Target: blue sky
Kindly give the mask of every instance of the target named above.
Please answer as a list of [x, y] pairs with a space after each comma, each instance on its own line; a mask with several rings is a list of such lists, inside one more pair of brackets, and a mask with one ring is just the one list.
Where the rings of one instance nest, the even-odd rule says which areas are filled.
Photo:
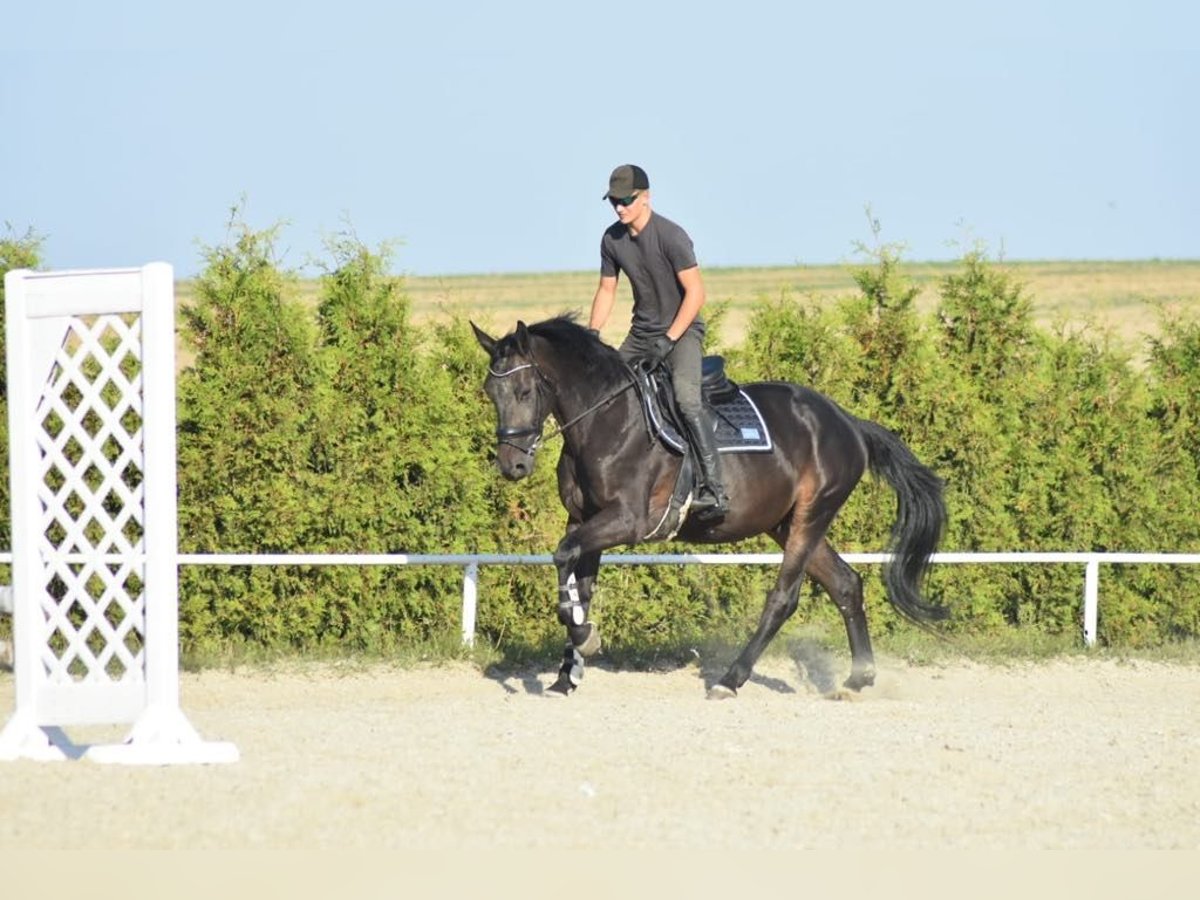
[[5, 11], [0, 56], [0, 222], [45, 235], [44, 262], [54, 268], [132, 265], [163, 258], [185, 277], [202, 267], [202, 246], [223, 243], [231, 207], [240, 203], [252, 228], [281, 224], [282, 264], [305, 270], [330, 235], [350, 227], [369, 246], [396, 240], [395, 271], [422, 275], [595, 269], [601, 231], [613, 218], [601, 195], [614, 165], [635, 161], [650, 172], [655, 209], [689, 229], [702, 266], [786, 265], [854, 261], [856, 243], [872, 241], [866, 208], [909, 260], [948, 259], [977, 244], [1009, 259], [1200, 259], [1200, 5], [1192, 0], [1007, 0], [1003, 2], [651, 2], [307, 2], [108, 0], [102, 3], [41, 1]]

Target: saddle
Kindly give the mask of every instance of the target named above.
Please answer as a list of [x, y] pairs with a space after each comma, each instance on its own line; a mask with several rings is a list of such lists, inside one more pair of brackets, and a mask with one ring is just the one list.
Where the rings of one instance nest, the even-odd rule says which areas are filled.
[[[724, 369], [724, 358], [720, 356], [704, 356], [702, 363], [701, 393], [703, 402], [716, 426], [715, 434], [718, 450], [723, 453], [772, 451], [773, 443], [765, 421], [753, 402], [736, 383], [729, 378]], [[632, 372], [650, 439], [659, 441], [676, 454], [688, 454], [689, 444], [677, 412], [670, 376], [662, 368], [649, 372], [634, 368]]]
[[[687, 431], [681, 424], [669, 375], [661, 368], [649, 372], [632, 367], [635, 386], [641, 398], [641, 406], [650, 440], [659, 442], [683, 459], [670, 502], [662, 520], [645, 536], [644, 540], [671, 539], [687, 519], [690, 504], [699, 486], [696, 482], [697, 471], [686, 435]], [[709, 416], [714, 423], [717, 448], [720, 453], [755, 452], [770, 452], [773, 445], [765, 420], [749, 396], [725, 374], [723, 356], [705, 356], [702, 362], [701, 395]]]

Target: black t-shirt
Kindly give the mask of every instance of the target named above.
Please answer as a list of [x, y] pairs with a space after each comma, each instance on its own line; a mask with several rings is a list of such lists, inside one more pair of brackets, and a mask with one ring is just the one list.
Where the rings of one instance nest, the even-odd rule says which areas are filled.
[[[638, 333], [661, 334], [669, 328], [680, 308], [685, 291], [677, 276], [678, 272], [695, 267], [697, 263], [691, 239], [683, 228], [657, 213], [652, 213], [647, 225], [635, 238], [626, 225], [617, 221], [604, 232], [601, 245], [601, 276], [612, 277], [623, 271], [629, 279], [634, 299], [631, 330]], [[704, 323], [698, 315], [690, 327], [702, 338], [704, 334]]]

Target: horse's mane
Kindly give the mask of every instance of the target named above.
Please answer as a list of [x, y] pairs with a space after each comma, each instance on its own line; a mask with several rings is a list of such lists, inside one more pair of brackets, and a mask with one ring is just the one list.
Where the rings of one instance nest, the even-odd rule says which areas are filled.
[[627, 370], [618, 352], [576, 321], [576, 314], [571, 312], [528, 326], [529, 333], [545, 340], [570, 361], [577, 372], [595, 382], [599, 379], [615, 383], [627, 378]]

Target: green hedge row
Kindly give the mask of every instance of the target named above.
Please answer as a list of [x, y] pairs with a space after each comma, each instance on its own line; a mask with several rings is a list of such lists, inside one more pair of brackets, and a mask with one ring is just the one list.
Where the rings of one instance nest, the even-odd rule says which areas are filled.
[[[372, 251], [350, 238], [331, 239], [315, 308], [275, 258], [276, 230], [256, 232], [236, 222], [225, 245], [205, 250], [205, 266], [178, 327], [190, 360], [178, 379], [179, 539], [181, 552], [549, 553], [565, 522], [553, 483], [553, 441], [532, 479], [513, 485], [500, 480], [492, 465], [494, 415], [480, 388], [486, 365], [463, 313], [424, 328], [414, 325], [402, 280], [390, 275], [388, 248]], [[935, 313], [920, 315], [894, 250], [885, 248], [855, 274], [859, 291], [832, 304], [786, 295], [760, 299], [741, 344], [722, 349], [737, 380], [780, 379], [811, 383], [854, 413], [894, 428], [946, 481], [950, 518], [944, 550], [1199, 550], [1200, 541], [1200, 321], [1166, 316], [1144, 360], [1133, 360], [1098, 330], [1038, 329], [1024, 287], [981, 253], [971, 252], [941, 285]], [[209, 655], [241, 646], [308, 650], [331, 647], [373, 651], [445, 639], [458, 631], [462, 572], [442, 567], [186, 567], [181, 574], [180, 619], [185, 651]], [[604, 570], [595, 609], [610, 645], [664, 649], [717, 634], [741, 635], [755, 618], [775, 573], [764, 567], [611, 567]], [[954, 610], [951, 630], [987, 633], [1016, 626], [1054, 635], [1079, 631], [1082, 566], [934, 566], [929, 590]], [[1106, 567], [1102, 577], [1100, 640], [1123, 647], [1152, 645], [1200, 636], [1200, 572], [1185, 566]], [[551, 567], [482, 568], [478, 633], [509, 653], [559, 642]], [[831, 537], [844, 552], [883, 548], [895, 511], [890, 491], [865, 480], [834, 524]], [[38, 265], [38, 242], [29, 235], [0, 241], [0, 268]], [[884, 599], [877, 571], [867, 571], [868, 602], [875, 631], [903, 628]], [[804, 602], [798, 621], [838, 621], [830, 603]], [[513, 326], [475, 310], [476, 322], [501, 333]], [[710, 346], [719, 346], [721, 307], [712, 306]], [[0, 516], [0, 539], [8, 545], [7, 514]], [[776, 549], [763, 539], [741, 549]], [[0, 500], [7, 509], [6, 471]]]
[[[922, 318], [912, 310], [916, 290], [903, 280], [893, 252], [883, 249], [875, 267], [857, 272], [860, 295], [828, 308], [783, 298], [761, 306], [743, 346], [732, 354], [742, 375], [807, 382], [830, 394], [857, 414], [892, 427], [946, 482], [950, 521], [941, 547], [946, 550], [1189, 551], [1200, 549], [1200, 442], [1195, 426], [1200, 409], [1200, 322], [1162, 316], [1161, 338], [1150, 343], [1145, 363], [1136, 363], [1099, 329], [1042, 331], [1032, 323], [1030, 299], [1018, 281], [976, 252], [963, 257], [960, 271], [943, 279], [934, 315]], [[934, 567], [930, 585], [955, 610], [955, 627], [976, 632], [1017, 624], [1057, 634], [1078, 630], [1083, 577], [1082, 566], [955, 566]], [[1112, 644], [1141, 647], [1200, 634], [1200, 573], [1195, 568], [1141, 565], [1103, 568], [1100, 637]], [[885, 489], [872, 485], [855, 493], [832, 528], [832, 538], [844, 550], [882, 547], [893, 508]], [[876, 585], [872, 585], [876, 621], [889, 615]]]

